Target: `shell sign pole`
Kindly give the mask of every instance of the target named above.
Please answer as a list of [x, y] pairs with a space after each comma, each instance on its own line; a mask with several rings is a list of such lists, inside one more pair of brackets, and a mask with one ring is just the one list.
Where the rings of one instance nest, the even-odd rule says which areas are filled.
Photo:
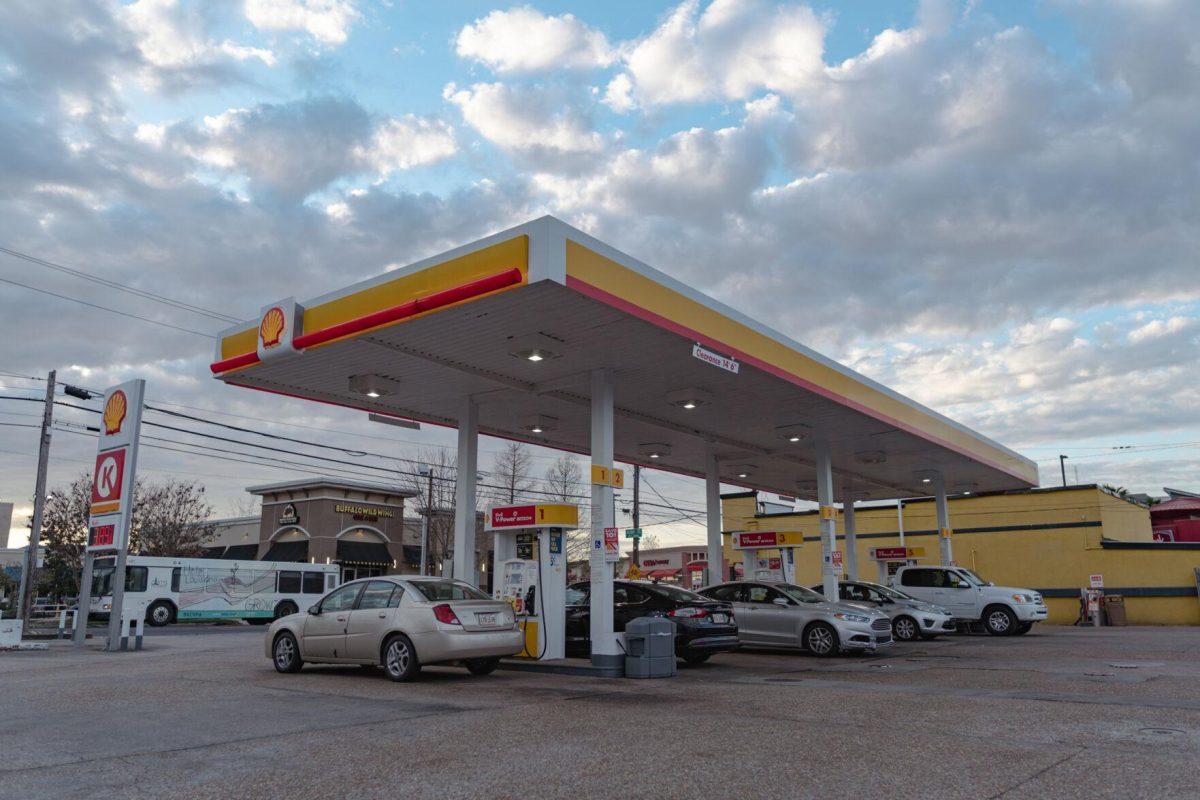
[[[89, 526], [79, 607], [81, 611], [90, 607], [92, 570], [96, 554], [115, 554], [116, 560], [112, 583], [112, 598], [107, 649], [114, 650], [119, 646], [121, 614], [124, 598], [125, 578], [137, 458], [145, 385], [145, 380], [138, 379], [110, 388], [105, 392], [91, 496]], [[87, 615], [81, 612], [76, 619], [75, 644], [83, 644]]]

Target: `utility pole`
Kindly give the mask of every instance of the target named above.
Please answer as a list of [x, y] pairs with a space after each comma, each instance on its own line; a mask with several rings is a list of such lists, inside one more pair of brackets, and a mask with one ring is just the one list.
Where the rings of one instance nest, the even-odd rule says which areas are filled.
[[1065, 468], [1065, 460], [1067, 460], [1068, 456], [1059, 454], [1059, 458], [1060, 462], [1060, 467], [1062, 479], [1062, 485], [1065, 487], [1067, 483]]
[[640, 510], [639, 506], [640, 488], [640, 465], [635, 464], [633, 472], [633, 496], [632, 519], [632, 526], [637, 532], [633, 540], [633, 547], [632, 560], [634, 564], [640, 568]]
[[30, 534], [23, 564], [17, 607], [17, 618], [27, 622], [29, 617], [32, 594], [34, 573], [37, 567], [37, 554], [39, 549], [45, 499], [56, 381], [56, 370], [51, 370], [48, 374], [41, 433], [38, 465], [35, 486], [34, 508]]

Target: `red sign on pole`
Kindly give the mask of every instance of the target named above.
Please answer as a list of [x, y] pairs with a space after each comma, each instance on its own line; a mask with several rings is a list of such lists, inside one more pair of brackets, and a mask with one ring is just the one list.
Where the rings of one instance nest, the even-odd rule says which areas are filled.
[[907, 548], [903, 547], [883, 547], [874, 549], [874, 556], [876, 560], [905, 560], [907, 557]]
[[605, 560], [608, 562], [615, 562], [619, 560], [619, 532], [617, 527], [605, 527], [603, 533], [604, 538]]
[[96, 458], [91, 500], [93, 514], [102, 513], [111, 513], [119, 508], [121, 500], [125, 466], [126, 448], [119, 448], [99, 453]]
[[778, 539], [776, 532], [740, 532], [738, 535], [738, 546], [742, 548], [751, 548], [756, 547], [769, 548], [777, 545]]
[[491, 510], [490, 528], [498, 528], [528, 527], [536, 523], [536, 505], [531, 504], [522, 506], [512, 506], [496, 508]]

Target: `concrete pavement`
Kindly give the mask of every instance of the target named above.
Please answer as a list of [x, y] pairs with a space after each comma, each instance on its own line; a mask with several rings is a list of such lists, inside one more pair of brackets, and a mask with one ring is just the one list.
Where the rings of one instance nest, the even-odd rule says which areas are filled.
[[633, 681], [503, 672], [477, 679], [456, 668], [429, 668], [415, 684], [393, 684], [378, 671], [339, 667], [307, 667], [298, 675], [277, 675], [262, 654], [262, 628], [193, 630], [187, 635], [151, 633], [142, 653], [111, 654], [56, 645], [46, 652], [0, 654], [0, 798], [166, 797], [195, 798], [489, 797], [834, 798], [1193, 798], [1200, 780], [1200, 630], [1188, 628], [1069, 629], [1043, 626], [1022, 638], [957, 637], [893, 648], [885, 657], [818, 660], [804, 655], [746, 652], [720, 656], [671, 680]]

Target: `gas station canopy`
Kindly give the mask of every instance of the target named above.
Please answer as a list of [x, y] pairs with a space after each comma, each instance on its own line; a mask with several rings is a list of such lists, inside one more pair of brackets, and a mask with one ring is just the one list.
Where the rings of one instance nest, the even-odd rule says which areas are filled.
[[612, 372], [615, 459], [688, 475], [705, 476], [707, 457], [717, 457], [721, 482], [815, 500], [814, 442], [827, 440], [838, 491], [859, 500], [930, 495], [929, 475], [940, 473], [949, 492], [1019, 489], [1037, 485], [1035, 463], [975, 432], [823, 356], [552, 217], [545, 217], [309, 301], [285, 300], [265, 306], [259, 320], [235, 326], [220, 335], [212, 372], [226, 383], [455, 428], [464, 397], [478, 402], [478, 432], [574, 452], [590, 452], [590, 374], [602, 368]]

